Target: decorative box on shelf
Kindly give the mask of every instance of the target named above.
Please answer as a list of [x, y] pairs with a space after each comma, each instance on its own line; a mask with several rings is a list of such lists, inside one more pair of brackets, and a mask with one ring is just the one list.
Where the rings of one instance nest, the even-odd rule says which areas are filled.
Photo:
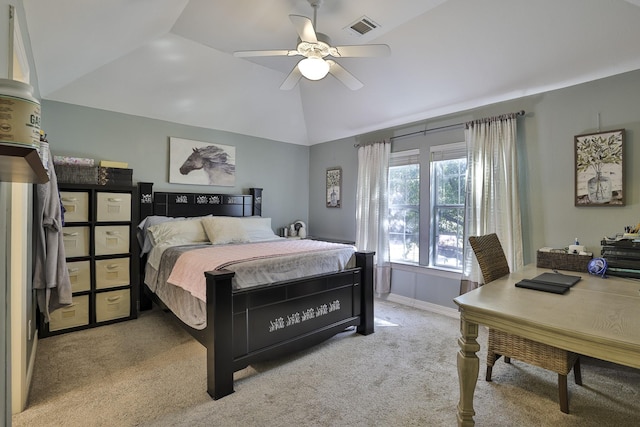
[[132, 186], [132, 169], [117, 168], [93, 166], [89, 166], [72, 164], [57, 164], [55, 168], [57, 179], [59, 183], [76, 184], [105, 185], [113, 185]]
[[56, 164], [54, 167], [58, 183], [81, 184], [85, 184], [96, 185], [98, 180], [98, 166], [89, 166], [73, 164]]
[[588, 262], [592, 259], [592, 255], [587, 255], [571, 254], [564, 251], [543, 251], [537, 250], [537, 267], [544, 268], [548, 268], [573, 271], [588, 271]]
[[98, 169], [98, 185], [132, 185], [132, 169], [124, 168], [100, 167]]

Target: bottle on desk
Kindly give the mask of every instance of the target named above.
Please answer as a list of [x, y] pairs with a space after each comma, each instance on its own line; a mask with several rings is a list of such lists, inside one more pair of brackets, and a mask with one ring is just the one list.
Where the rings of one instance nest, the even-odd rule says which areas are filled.
[[579, 241], [577, 237], [576, 237], [573, 245], [569, 245], [569, 251], [568, 249], [569, 254], [578, 254], [583, 253], [587, 250], [584, 246], [579, 244]]

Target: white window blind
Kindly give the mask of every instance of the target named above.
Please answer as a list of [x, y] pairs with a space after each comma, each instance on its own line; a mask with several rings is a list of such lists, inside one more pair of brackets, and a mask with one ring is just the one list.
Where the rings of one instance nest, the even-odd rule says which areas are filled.
[[391, 153], [389, 164], [390, 167], [397, 166], [402, 166], [419, 163], [419, 159], [420, 149], [411, 149], [413, 150], [408, 150]]
[[455, 159], [466, 158], [467, 152], [466, 142], [458, 142], [460, 143], [455, 143], [443, 145], [439, 145], [430, 147], [430, 160], [433, 161], [451, 160]]

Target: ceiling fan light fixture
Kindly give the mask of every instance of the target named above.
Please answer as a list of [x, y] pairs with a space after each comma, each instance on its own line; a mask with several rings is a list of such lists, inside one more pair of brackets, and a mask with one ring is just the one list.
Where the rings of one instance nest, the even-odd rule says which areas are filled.
[[302, 75], [306, 78], [310, 80], [320, 80], [324, 78], [328, 73], [330, 68], [330, 64], [323, 59], [319, 57], [315, 57], [311, 56], [302, 60], [298, 63], [298, 68]]
[[[312, 81], [322, 80], [329, 73], [351, 90], [357, 90], [364, 86], [361, 82], [334, 60], [324, 58], [329, 56], [338, 58], [387, 56], [391, 53], [389, 46], [382, 44], [376, 44], [344, 46], [333, 46], [331, 40], [327, 35], [316, 31], [316, 12], [323, 0], [307, 0], [314, 10], [313, 22], [309, 17], [294, 14], [288, 15], [298, 34], [296, 50], [274, 50], [242, 51], [234, 52], [234, 56], [239, 57], [274, 56], [300, 56], [305, 57], [297, 63], [280, 86], [281, 90], [289, 90], [296, 86], [302, 77]], [[363, 17], [363, 24], [378, 27], [372, 21]]]

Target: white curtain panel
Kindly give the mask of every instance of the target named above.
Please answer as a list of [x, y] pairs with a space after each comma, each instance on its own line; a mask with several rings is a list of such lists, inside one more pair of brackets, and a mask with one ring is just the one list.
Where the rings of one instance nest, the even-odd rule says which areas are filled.
[[356, 247], [362, 251], [375, 251], [374, 264], [375, 264], [374, 273], [375, 291], [379, 294], [390, 293], [390, 271], [388, 227], [388, 174], [391, 142], [385, 141], [365, 145], [358, 147], [358, 170], [356, 204]]
[[517, 121], [516, 113], [502, 116], [466, 123], [465, 138], [467, 145], [467, 184], [466, 188], [463, 272], [460, 289], [461, 294], [476, 288], [483, 283], [479, 266], [468, 243], [469, 236], [483, 235], [495, 232], [502, 244], [511, 272], [523, 267], [523, 250], [518, 182], [516, 139]]

